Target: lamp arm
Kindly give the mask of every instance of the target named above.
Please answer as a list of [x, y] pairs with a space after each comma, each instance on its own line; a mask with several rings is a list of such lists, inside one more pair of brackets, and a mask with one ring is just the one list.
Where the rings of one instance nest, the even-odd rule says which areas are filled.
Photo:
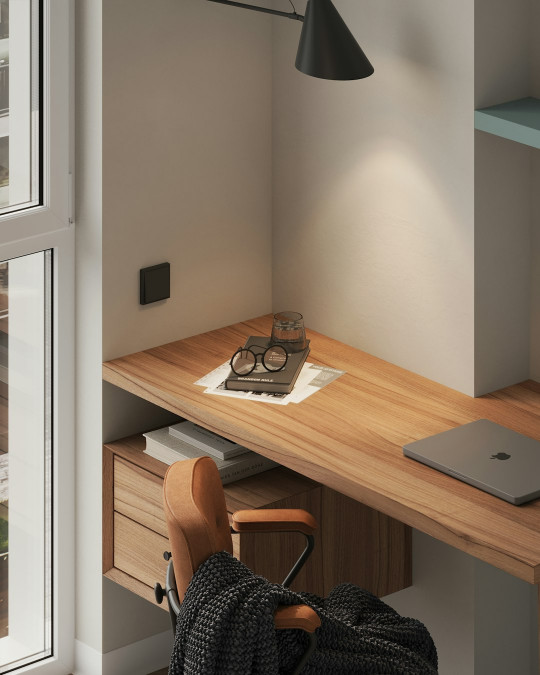
[[305, 17], [295, 12], [285, 12], [267, 8], [255, 6], [231, 0], [207, 0], [209, 1], [218, 3], [252, 10], [270, 14], [274, 15], [281, 16], [291, 19], [296, 20], [303, 22]]

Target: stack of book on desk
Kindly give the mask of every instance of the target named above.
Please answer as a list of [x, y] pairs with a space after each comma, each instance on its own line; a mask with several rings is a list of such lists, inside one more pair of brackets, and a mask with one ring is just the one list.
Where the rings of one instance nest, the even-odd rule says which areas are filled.
[[[310, 341], [307, 339], [305, 348], [299, 352], [289, 353], [285, 367], [281, 370], [272, 372], [265, 369], [261, 365], [257, 366], [253, 372], [246, 376], [236, 375], [232, 370], [225, 381], [225, 388], [231, 390], [287, 394], [291, 392], [310, 351], [309, 345]], [[244, 346], [244, 350], [255, 347], [259, 350], [265, 350], [271, 345], [271, 341], [268, 337], [250, 336]]]
[[145, 433], [146, 443], [145, 453], [169, 465], [176, 461], [204, 456], [209, 456], [216, 462], [223, 485], [267, 470], [278, 466], [276, 463], [220, 436], [189, 421], [184, 421], [172, 426]]

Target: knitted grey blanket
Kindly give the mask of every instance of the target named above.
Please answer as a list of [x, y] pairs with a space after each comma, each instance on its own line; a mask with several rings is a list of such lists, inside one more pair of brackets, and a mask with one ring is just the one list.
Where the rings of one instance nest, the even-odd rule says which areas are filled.
[[178, 617], [175, 641], [168, 675], [278, 675], [292, 672], [304, 651], [308, 640], [303, 630], [274, 630], [273, 613], [277, 606], [303, 603], [312, 606], [321, 618], [321, 626], [317, 632], [317, 649], [301, 673], [307, 674], [432, 675], [437, 673], [437, 656], [434, 644], [426, 628], [417, 620], [402, 617], [386, 604], [368, 592], [350, 584], [339, 584], [325, 600], [310, 594], [292, 592], [255, 575], [239, 561], [226, 552], [213, 555], [198, 569], [189, 586]]

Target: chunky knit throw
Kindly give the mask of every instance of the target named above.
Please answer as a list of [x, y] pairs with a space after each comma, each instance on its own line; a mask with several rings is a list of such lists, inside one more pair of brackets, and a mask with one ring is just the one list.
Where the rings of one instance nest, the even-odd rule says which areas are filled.
[[196, 572], [189, 586], [178, 617], [175, 641], [168, 675], [274, 675], [290, 673], [301, 658], [308, 641], [307, 635], [301, 630], [274, 630], [273, 613], [278, 605], [307, 604], [313, 607], [321, 618], [321, 626], [317, 631], [317, 648], [302, 673], [308, 674], [431, 675], [437, 673], [437, 654], [432, 639], [423, 624], [416, 620], [403, 617], [370, 593], [351, 584], [340, 584], [325, 599], [309, 594], [293, 592], [252, 573], [247, 567], [225, 551], [212, 556]]

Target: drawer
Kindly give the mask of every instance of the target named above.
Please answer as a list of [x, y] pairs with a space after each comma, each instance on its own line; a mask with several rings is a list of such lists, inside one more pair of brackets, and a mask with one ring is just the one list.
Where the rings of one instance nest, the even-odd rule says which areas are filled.
[[114, 511], [122, 514], [161, 535], [167, 538], [167, 529], [163, 506], [163, 480], [157, 476], [137, 466], [118, 457], [114, 457]]
[[114, 567], [137, 579], [147, 586], [153, 587], [156, 582], [164, 583], [168, 563], [163, 559], [163, 552], [169, 549], [168, 539], [118, 513], [114, 513]]

